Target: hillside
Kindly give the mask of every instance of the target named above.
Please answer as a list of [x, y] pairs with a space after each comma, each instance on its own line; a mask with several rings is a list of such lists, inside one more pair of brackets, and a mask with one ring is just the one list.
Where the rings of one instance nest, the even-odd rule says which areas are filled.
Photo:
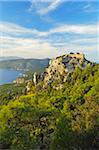
[[[99, 64], [94, 64], [88, 61], [83, 54], [68, 54], [61, 56], [57, 57], [49, 62], [49, 66], [45, 70], [43, 74], [34, 74], [34, 78], [26, 84], [23, 90], [21, 85], [13, 84], [11, 89], [11, 85], [1, 86], [0, 89], [1, 93], [0, 94], [1, 99], [0, 100], [0, 149], [18, 150], [25, 150], [29, 149], [38, 150], [99, 150], [98, 135], [99, 113]], [[29, 90], [26, 89], [29, 88]]]
[[8, 60], [0, 61], [0, 68], [6, 69], [4, 68], [11, 69], [22, 70], [26, 71], [30, 71], [30, 70], [39, 72], [42, 71], [40, 72], [44, 71], [44, 67], [45, 69], [48, 65], [50, 59], [17, 59], [13, 60]]

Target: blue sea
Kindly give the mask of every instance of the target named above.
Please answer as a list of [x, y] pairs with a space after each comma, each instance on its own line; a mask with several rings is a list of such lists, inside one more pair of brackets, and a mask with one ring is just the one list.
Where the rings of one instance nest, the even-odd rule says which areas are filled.
[[0, 85], [11, 83], [17, 78], [17, 77], [22, 76], [22, 71], [20, 71], [9, 69], [0, 69]]

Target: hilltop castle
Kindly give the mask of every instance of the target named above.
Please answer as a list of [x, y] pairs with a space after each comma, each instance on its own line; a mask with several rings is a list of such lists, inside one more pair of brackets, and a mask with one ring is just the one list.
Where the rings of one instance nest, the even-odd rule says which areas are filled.
[[55, 61], [56, 63], [58, 59], [59, 61], [60, 59], [60, 61], [65, 58], [68, 58], [66, 59], [70, 58], [74, 58], [82, 60], [84, 60], [85, 56], [83, 53], [79, 53], [73, 54], [75, 53], [71, 53], [69, 54], [65, 54], [61, 56], [57, 57], [54, 59], [50, 60], [49, 65], [51, 65], [51, 63]]
[[83, 68], [84, 70], [89, 63], [90, 66], [90, 62], [85, 59], [85, 55], [81, 53], [75, 53], [77, 54], [71, 53], [70, 54], [66, 54], [55, 58], [56, 59], [52, 59], [49, 63], [49, 67], [47, 68], [46, 69], [44, 79], [44, 84], [46, 85], [56, 80], [58, 81], [61, 77], [63, 80], [63, 82], [65, 82], [67, 78], [68, 74], [72, 73], [76, 67], [78, 67], [83, 70]]

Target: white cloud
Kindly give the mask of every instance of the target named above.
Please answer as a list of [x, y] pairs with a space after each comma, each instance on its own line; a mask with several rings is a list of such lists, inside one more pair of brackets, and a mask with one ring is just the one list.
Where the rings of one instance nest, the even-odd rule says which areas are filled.
[[48, 34], [57, 33], [63, 33], [61, 32], [67, 33], [65, 32], [69, 33], [82, 34], [97, 34], [99, 26], [98, 28], [98, 25], [63, 25], [58, 27], [57, 27], [49, 31]]
[[[98, 3], [97, 3], [97, 7], [94, 7], [93, 3], [91, 3], [91, 0], [89, 3], [85, 5], [82, 9], [83, 12], [88, 13], [99, 12]], [[95, 1], [92, 2], [98, 2], [97, 0]]]
[[86, 38], [82, 39], [84, 38], [75, 39], [74, 38], [73, 43], [79, 43], [80, 44], [81, 43], [86, 44], [84, 43], [89, 44], [87, 43], [91, 44], [95, 44], [99, 43], [99, 39], [94, 37], [92, 38]]
[[[74, 43], [70, 42], [69, 43], [65, 43], [57, 47], [54, 45], [49, 44], [51, 43], [46, 42], [42, 42], [38, 40], [32, 39], [25, 38], [27, 39], [20, 38], [4, 37], [3, 37], [1, 41], [0, 39], [1, 47], [3, 43], [3, 47], [4, 46], [2, 50], [2, 56], [18, 56], [26, 58], [45, 58], [49, 57], [52, 58], [62, 54], [72, 52], [70, 51], [77, 52], [84, 52], [85, 54], [88, 53], [91, 55], [91, 53], [96, 52], [97, 52], [96, 49], [96, 45], [86, 47], [86, 45], [78, 45]], [[96, 56], [97, 58], [97, 53]]]
[[43, 8], [37, 12], [42, 15], [45, 14], [46, 14], [54, 10], [62, 3], [64, 2], [61, 0], [57, 0], [53, 1], [47, 8]]
[[69, 25], [64, 24], [66, 25], [61, 25], [52, 29], [49, 30], [45, 32], [46, 31], [40, 31], [34, 28], [29, 29], [21, 26], [19, 25], [14, 24], [6, 22], [0, 22], [0, 31], [4, 36], [4, 34], [6, 35], [8, 34], [16, 36], [18, 35], [23, 36], [27, 35], [40, 37], [41, 36], [48, 36], [52, 34], [61, 33], [65, 33], [80, 34], [97, 34], [98, 36], [99, 28], [99, 24], [89, 25], [75, 25], [69, 24], [71, 25], [67, 24]]
[[0, 33], [4, 34], [8, 34], [16, 36], [28, 34], [29, 35], [38, 35], [39, 36], [45, 34], [42, 32], [38, 31], [38, 30], [33, 28], [31, 29], [26, 28], [19, 25], [14, 24], [12, 23], [4, 22], [0, 22]]
[[36, 14], [37, 13], [41, 16], [45, 15], [53, 11], [59, 7], [62, 3], [67, 2], [85, 2], [89, 3], [85, 5], [82, 9], [83, 12], [99, 12], [99, 9], [95, 9], [92, 5], [91, 2], [98, 2], [98, 0], [29, 0], [30, 2], [30, 7], [28, 8], [28, 12], [34, 12], [34, 10], [36, 10]]
[[[60, 26], [45, 32], [46, 31], [42, 32], [36, 29], [30, 29], [14, 24], [8, 23], [2, 22], [4, 23], [0, 23], [0, 32], [4, 33], [0, 36], [0, 48], [1, 56], [18, 56], [28, 58], [37, 58], [56, 57], [54, 56], [59, 55], [72, 51], [77, 52], [85, 52], [86, 54], [86, 51], [91, 54], [91, 53], [95, 52], [97, 57], [98, 48], [97, 41], [98, 38], [96, 37], [97, 31], [97, 25], [62, 25]], [[69, 36], [67, 33], [70, 33], [70, 38]], [[77, 34], [76, 36], [74, 35]]]
[[35, 7], [37, 13], [40, 15], [44, 15], [56, 9], [60, 4], [64, 2], [64, 0], [36, 0], [38, 1], [34, 0], [29, 1], [31, 2], [30, 8], [27, 10], [30, 12], [32, 12]]
[[7, 36], [9, 37], [2, 37], [0, 40], [0, 46], [4, 48], [2, 50], [1, 48], [2, 54], [2, 56], [20, 56], [26, 58], [31, 58], [29, 57], [36, 58], [46, 58], [48, 56], [53, 57], [53, 52], [51, 55], [51, 51], [56, 50], [56, 48], [53, 48], [49, 43], [45, 42], [41, 43], [41, 41], [33, 39], [23, 38], [18, 38]]

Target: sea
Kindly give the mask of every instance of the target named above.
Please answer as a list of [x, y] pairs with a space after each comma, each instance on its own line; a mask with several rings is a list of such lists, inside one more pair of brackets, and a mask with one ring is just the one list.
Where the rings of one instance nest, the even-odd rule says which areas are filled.
[[22, 71], [15, 70], [11, 69], [0, 69], [0, 85], [12, 83], [16, 78], [22, 76]]

